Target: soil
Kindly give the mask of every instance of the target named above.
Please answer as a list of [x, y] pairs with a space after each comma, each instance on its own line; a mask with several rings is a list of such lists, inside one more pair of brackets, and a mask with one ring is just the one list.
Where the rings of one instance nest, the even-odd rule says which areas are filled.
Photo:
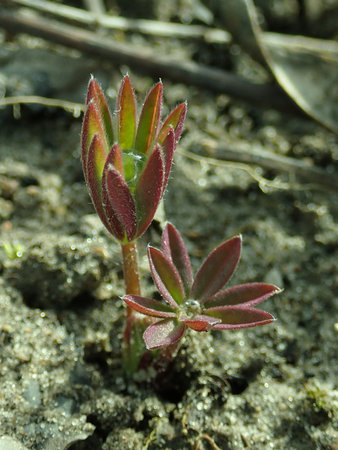
[[[181, 101], [188, 100], [188, 116], [164, 200], [165, 219], [175, 224], [184, 237], [195, 270], [214, 247], [229, 237], [241, 233], [243, 237], [243, 250], [240, 264], [230, 284], [261, 281], [277, 284], [284, 292], [264, 302], [263, 308], [276, 316], [277, 322], [266, 326], [232, 332], [188, 333], [177, 356], [170, 381], [156, 389], [149, 381], [149, 374], [143, 371], [128, 379], [124, 376], [120, 351], [125, 309], [121, 299], [124, 288], [119, 246], [106, 231], [93, 210], [84, 181], [79, 156], [80, 119], [77, 112], [36, 105], [0, 109], [0, 375], [0, 450], [177, 449], [296, 449], [305, 450], [338, 448], [337, 417], [337, 277], [338, 205], [336, 193], [316, 186], [302, 184], [293, 174], [227, 164], [201, 155], [201, 144], [207, 140], [224, 143], [259, 145], [269, 152], [308, 161], [332, 173], [337, 170], [338, 138], [306, 117], [290, 116], [242, 103], [223, 95], [164, 80], [166, 111]], [[8, 95], [39, 95], [83, 102], [89, 74], [93, 72], [103, 85], [113, 107], [121, 76], [126, 70], [32, 38], [17, 38], [9, 43], [3, 34], [0, 58], [0, 88]], [[145, 256], [146, 244], [159, 245], [162, 220], [157, 220], [140, 240], [139, 245], [143, 290], [144, 295], [156, 295]], [[151, 43], [161, 52], [175, 48], [176, 53], [196, 57], [196, 44], [152, 39]], [[155, 80], [128, 69], [140, 102]], [[219, 47], [205, 46], [201, 59], [216, 58]], [[141, 41], [146, 38], [125, 35], [124, 39]], [[245, 67], [252, 62], [241, 55]]]

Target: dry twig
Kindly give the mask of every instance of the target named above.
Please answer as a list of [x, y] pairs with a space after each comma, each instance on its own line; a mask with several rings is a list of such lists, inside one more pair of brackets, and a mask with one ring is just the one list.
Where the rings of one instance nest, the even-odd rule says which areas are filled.
[[83, 0], [85, 7], [94, 14], [99, 15], [104, 14], [105, 12], [105, 6], [103, 2], [103, 0]]
[[210, 68], [190, 61], [177, 61], [167, 55], [157, 55], [152, 49], [138, 48], [130, 44], [115, 41], [111, 38], [100, 36], [93, 32], [47, 19], [39, 16], [27, 16], [0, 7], [0, 26], [12, 33], [26, 33], [43, 38], [68, 47], [74, 48], [97, 57], [102, 57], [118, 65], [124, 64], [154, 76], [165, 77], [176, 81], [227, 94], [238, 99], [263, 107], [267, 107], [290, 113], [299, 113], [299, 109], [292, 102], [279, 88], [273, 85], [252, 83], [235, 74], [217, 69]]
[[[257, 147], [257, 145], [250, 147], [237, 144], [235, 148], [209, 141], [203, 141], [202, 146], [205, 156], [190, 152], [180, 150], [180, 153], [190, 158], [198, 160], [205, 159], [208, 163], [212, 162], [219, 166], [220, 161], [226, 163], [231, 162], [235, 162], [237, 166], [246, 170], [253, 176], [260, 185], [267, 184], [265, 179], [247, 167], [252, 165], [274, 170], [278, 172], [288, 172], [313, 185], [321, 186], [334, 191], [338, 191], [338, 178], [333, 174], [329, 174], [323, 170], [298, 160], [292, 158], [274, 154], [263, 149]], [[12, 97], [5, 97], [0, 99], [0, 106], [14, 106], [24, 104], [38, 104], [50, 107], [58, 107], [72, 112], [76, 118], [85, 110], [85, 105], [64, 100], [49, 98], [38, 96], [14, 96]]]
[[91, 12], [81, 9], [45, 0], [7, 0], [9, 5], [25, 6], [40, 12], [49, 14], [53, 17], [79, 24], [89, 26], [97, 26], [103, 29], [119, 31], [134, 32], [152, 36], [175, 38], [188, 39], [204, 40], [208, 42], [215, 42], [225, 44], [229, 44], [231, 39], [229, 33], [223, 30], [197, 25], [186, 25], [178, 23], [172, 23], [152, 20], [132, 19], [104, 14], [98, 14], [98, 10], [94, 15], [91, 8]]
[[74, 116], [77, 117], [81, 114], [80, 113], [85, 111], [85, 105], [80, 103], [71, 102], [66, 100], [57, 99], [38, 96], [13, 96], [7, 97], [0, 98], [0, 106], [13, 106], [21, 104], [37, 104], [46, 106], [51, 107], [58, 107], [62, 108], [66, 110], [72, 111]]
[[301, 160], [297, 160], [293, 158], [275, 154], [265, 150], [256, 145], [252, 146], [248, 145], [238, 144], [232, 147], [214, 142], [210, 141], [206, 141], [202, 143], [203, 152], [207, 155], [212, 155], [213, 159], [229, 162], [236, 162], [249, 165], [261, 167], [265, 169], [270, 169], [279, 172], [286, 172], [295, 176], [308, 184], [320, 186], [338, 192], [338, 178], [336, 174], [331, 174], [324, 170], [314, 166]]

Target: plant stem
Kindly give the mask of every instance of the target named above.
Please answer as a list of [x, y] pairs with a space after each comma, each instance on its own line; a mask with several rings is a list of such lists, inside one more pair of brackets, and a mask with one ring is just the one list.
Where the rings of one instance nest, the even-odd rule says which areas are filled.
[[[135, 295], [141, 295], [140, 280], [139, 270], [138, 265], [138, 254], [136, 241], [125, 244], [121, 244], [122, 255], [123, 259], [123, 268], [125, 284], [126, 294]], [[127, 306], [126, 322], [125, 337], [125, 341], [128, 343], [130, 339], [131, 328], [133, 323], [134, 310], [129, 306]]]
[[[170, 370], [175, 356], [180, 346], [180, 342], [169, 346], [159, 352], [152, 362], [151, 352], [147, 350], [144, 346], [142, 335], [147, 326], [151, 324], [152, 320], [135, 311], [129, 306], [127, 306], [126, 319], [124, 334], [124, 350], [123, 348], [125, 369], [127, 373], [132, 374], [140, 367], [145, 368], [151, 364], [153, 364], [157, 374], [156, 379], [157, 384], [161, 386], [161, 381], [166, 375], [170, 375]], [[125, 244], [121, 244], [126, 295], [141, 295], [140, 278], [138, 263], [138, 255], [136, 242], [133, 242]]]
[[[141, 295], [140, 278], [138, 264], [138, 255], [136, 242], [131, 242], [126, 244], [121, 244], [123, 263], [123, 268], [126, 294], [135, 295]], [[132, 367], [133, 354], [134, 352], [132, 348], [133, 344], [132, 339], [133, 328], [135, 325], [134, 323], [137, 315], [133, 309], [129, 306], [127, 306], [125, 327], [124, 334], [124, 349], [125, 369]], [[136, 370], [136, 366], [135, 368], [130, 371]]]
[[136, 242], [131, 242], [126, 244], [121, 244], [123, 261], [124, 281], [125, 279], [126, 294], [135, 295], [141, 295], [140, 280], [138, 265], [138, 254], [137, 249]]

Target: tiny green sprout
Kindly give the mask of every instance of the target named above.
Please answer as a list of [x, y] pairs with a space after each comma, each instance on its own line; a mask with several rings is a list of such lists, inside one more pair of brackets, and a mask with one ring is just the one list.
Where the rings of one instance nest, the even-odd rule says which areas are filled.
[[315, 410], [319, 411], [323, 409], [324, 410], [329, 410], [328, 403], [329, 405], [328, 397], [328, 393], [317, 384], [313, 382], [313, 383], [308, 382], [305, 386], [305, 390], [307, 398], [311, 401]]
[[13, 240], [13, 241], [8, 240], [0, 243], [8, 259], [13, 260], [22, 257], [24, 248], [22, 244], [18, 241], [17, 240]]

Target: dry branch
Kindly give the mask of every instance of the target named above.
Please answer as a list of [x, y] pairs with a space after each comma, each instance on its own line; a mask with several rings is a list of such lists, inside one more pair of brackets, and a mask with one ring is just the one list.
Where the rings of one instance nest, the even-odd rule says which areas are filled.
[[237, 144], [232, 147], [228, 145], [220, 144], [211, 141], [207, 141], [202, 144], [203, 151], [205, 155], [211, 155], [218, 160], [237, 162], [261, 167], [265, 169], [270, 169], [279, 172], [286, 172], [295, 176], [303, 181], [312, 185], [321, 186], [334, 191], [338, 193], [338, 178], [336, 174], [331, 174], [326, 171], [301, 160], [297, 160], [293, 158], [275, 154], [265, 150], [257, 145], [252, 146], [243, 144]]
[[[18, 33], [24, 32], [73, 48], [92, 54], [97, 57], [103, 57], [117, 64], [126, 64], [137, 69], [155, 76], [170, 78], [175, 81], [183, 82], [226, 94], [262, 107], [269, 107], [294, 113], [299, 111], [278, 87], [270, 85], [254, 84], [234, 74], [196, 64], [190, 61], [176, 61], [170, 58], [157, 55], [150, 49], [136, 48], [126, 43], [116, 42], [111, 38], [99, 36], [93, 32], [47, 19], [38, 15], [28, 16], [0, 7], [0, 26], [11, 32]], [[257, 147], [234, 148], [224, 145], [217, 145], [205, 143], [204, 149], [208, 154], [212, 153], [218, 160], [237, 162], [261, 167], [278, 171], [285, 171], [293, 174], [306, 182], [338, 191], [338, 182], [337, 177], [311, 165], [295, 159], [273, 154]], [[93, 25], [99, 18], [86, 11], [54, 4], [37, 0], [11, 0], [11, 3], [37, 7], [51, 13], [51, 7], [60, 7], [56, 13], [68, 19], [72, 19], [70, 12], [74, 14], [73, 19]], [[36, 97], [2, 99], [1, 105], [20, 103], [39, 103], [51, 106], [61, 106], [71, 110], [74, 104], [66, 102], [55, 104], [54, 99], [43, 99]], [[108, 19], [119, 19], [106, 16], [99, 17]], [[76, 109], [81, 110], [83, 105], [76, 105]]]
[[81, 103], [77, 103], [65, 100], [31, 95], [32, 96], [16, 96], [4, 97], [0, 98], [0, 107], [5, 106], [13, 106], [23, 104], [36, 104], [45, 106], [50, 107], [57, 107], [62, 108], [66, 110], [73, 111], [73, 114], [76, 116], [85, 111], [86, 105]]
[[[261, 148], [256, 145], [252, 146], [236, 144], [236, 149], [224, 144], [218, 144], [213, 141], [204, 141], [202, 144], [202, 150], [205, 155], [201, 158], [211, 161], [210, 154], [214, 155], [212, 160], [217, 162], [222, 161], [227, 162], [232, 162], [261, 167], [267, 169], [271, 169], [277, 172], [287, 172], [312, 185], [320, 186], [338, 192], [338, 177], [334, 174], [330, 174], [319, 168], [312, 166], [308, 163], [288, 157], [274, 154]], [[73, 112], [73, 116], [77, 116], [85, 110], [85, 105], [58, 99], [47, 98], [38, 96], [16, 96], [14, 97], [5, 97], [0, 99], [0, 106], [14, 106], [22, 104], [38, 104], [50, 107], [59, 107]], [[201, 156], [194, 152], [186, 152], [182, 150], [180, 152], [188, 157], [199, 160]], [[198, 148], [200, 144], [194, 144], [193, 147]]]
[[136, 32], [147, 35], [174, 38], [204, 40], [208, 42], [215, 42], [225, 44], [229, 44], [231, 38], [229, 33], [224, 30], [197, 25], [186, 25], [178, 23], [172, 23], [152, 20], [134, 19], [127, 18], [95, 13], [86, 11], [82, 9], [69, 6], [45, 0], [8, 0], [8, 5], [24, 6], [33, 9], [42, 13], [47, 13], [53, 17], [79, 24], [79, 25], [94, 26], [109, 30], [132, 32]]
[[105, 13], [105, 6], [103, 2], [103, 0], [83, 0], [85, 6], [87, 10], [91, 11], [93, 14], [100, 15]]
[[69, 47], [80, 50], [85, 53], [106, 59], [117, 65], [125, 64], [133, 68], [156, 77], [168, 78], [174, 81], [197, 86], [202, 88], [224, 93], [230, 96], [253, 104], [260, 107], [271, 108], [290, 113], [300, 113], [300, 111], [294, 104], [278, 87], [268, 84], [255, 84], [238, 75], [217, 69], [210, 68], [190, 61], [178, 61], [167, 55], [156, 55], [153, 49], [138, 48], [134, 45], [115, 41], [111, 38], [100, 36], [93, 32], [47, 19], [39, 16], [24, 15], [17, 11], [14, 12], [0, 6], [0, 26], [12, 33], [27, 33]]

